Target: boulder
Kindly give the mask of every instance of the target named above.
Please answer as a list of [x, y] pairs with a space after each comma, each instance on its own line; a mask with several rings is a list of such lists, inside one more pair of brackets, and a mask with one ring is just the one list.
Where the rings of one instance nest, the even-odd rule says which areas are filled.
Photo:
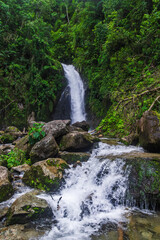
[[63, 151], [65, 152], [59, 152], [59, 156], [69, 164], [73, 164], [77, 162], [77, 161], [84, 162], [88, 160], [90, 156], [90, 154], [89, 153], [77, 152], [67, 152]]
[[26, 171], [23, 177], [22, 181], [27, 185], [43, 190], [48, 190], [46, 191], [53, 190], [57, 190], [57, 189], [60, 185], [62, 181], [63, 176], [63, 172], [65, 168], [68, 168], [68, 164], [63, 160], [59, 158], [49, 158], [49, 159], [42, 161], [36, 163], [31, 166], [30, 170]]
[[74, 151], [85, 150], [91, 147], [93, 147], [92, 146], [94, 142], [94, 137], [92, 137], [89, 133], [83, 132], [79, 132], [75, 131], [67, 134], [63, 136], [60, 142], [60, 150], [65, 151]]
[[16, 133], [23, 134], [21, 132], [17, 127], [13, 126], [9, 126], [5, 129], [5, 133], [9, 133], [12, 134]]
[[150, 152], [160, 152], [160, 124], [158, 116], [159, 115], [152, 111], [146, 111], [145, 113], [144, 111], [142, 118], [139, 120], [138, 125], [138, 129], [139, 139], [140, 145]]
[[46, 159], [50, 157], [55, 157], [57, 155], [58, 151], [58, 146], [56, 142], [54, 137], [50, 134], [49, 134], [46, 136], [38, 142], [34, 144], [34, 145], [31, 150], [30, 155], [30, 156], [32, 163]]
[[31, 145], [29, 143], [29, 136], [27, 135], [19, 139], [15, 142], [15, 148], [17, 148], [21, 150], [22, 150], [28, 154], [29, 154], [29, 153], [31, 150]]
[[17, 199], [14, 202], [9, 209], [7, 213], [7, 216], [6, 225], [19, 224], [23, 224], [39, 218], [50, 217], [54, 216], [53, 215], [52, 211], [45, 199], [41, 199], [35, 196], [38, 192], [34, 191], [32, 191], [21, 196]]
[[77, 122], [73, 124], [72, 125], [79, 128], [83, 129], [84, 131], [88, 131], [90, 127], [88, 123], [85, 121], [80, 121], [82, 122]]
[[9, 178], [10, 178], [8, 169], [6, 167], [0, 166], [0, 202], [4, 201], [8, 199], [12, 196], [14, 192], [12, 184], [10, 182]]
[[13, 150], [15, 146], [12, 144], [4, 144], [0, 145], [0, 154], [7, 154], [12, 150]]
[[0, 136], [0, 142], [6, 144], [7, 143], [11, 143], [17, 139], [17, 136], [9, 133], [4, 133], [4, 134]]
[[67, 127], [70, 123], [70, 120], [53, 120], [55, 121], [51, 121], [47, 123], [43, 126], [42, 131], [43, 131], [47, 134], [45, 135], [49, 134], [52, 135], [56, 138], [60, 137], [66, 134], [67, 132], [68, 134], [68, 130]]

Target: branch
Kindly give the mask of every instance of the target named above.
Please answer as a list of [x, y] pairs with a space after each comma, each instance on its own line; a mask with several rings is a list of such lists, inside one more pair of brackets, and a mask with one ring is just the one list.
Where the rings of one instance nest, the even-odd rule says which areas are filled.
[[16, 101], [14, 100], [12, 101], [8, 104], [8, 105], [1, 109], [0, 108], [0, 112], [1, 112], [8, 107], [8, 106], [14, 102]]
[[151, 89], [150, 89], [138, 94], [128, 98], [124, 99], [120, 101], [119, 102], [116, 108], [117, 111], [119, 107], [119, 106], [122, 102], [129, 101], [129, 102], [135, 98], [142, 96], [148, 93], [156, 91], [160, 89], [160, 87], [155, 88]]
[[160, 97], [160, 94], [153, 102], [148, 110], [149, 111], [151, 111], [153, 107], [156, 102], [156, 100], [157, 102]]

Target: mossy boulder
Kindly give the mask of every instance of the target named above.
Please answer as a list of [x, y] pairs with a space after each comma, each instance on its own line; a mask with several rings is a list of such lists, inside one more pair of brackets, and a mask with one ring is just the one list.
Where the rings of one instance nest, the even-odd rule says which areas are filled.
[[67, 162], [69, 164], [73, 164], [77, 162], [77, 161], [84, 162], [88, 160], [90, 156], [90, 154], [89, 153], [79, 152], [69, 152], [63, 151], [65, 152], [60, 152], [59, 154], [60, 158], [61, 158]]
[[140, 145], [150, 152], [156, 152], [160, 153], [160, 124], [159, 115], [152, 111], [146, 111], [145, 113], [144, 111], [142, 118], [139, 120], [138, 125], [138, 129], [139, 139]]
[[17, 140], [15, 144], [15, 148], [22, 150], [28, 154], [30, 153], [32, 147], [29, 143], [29, 136], [27, 135]]
[[21, 132], [17, 127], [13, 126], [9, 126], [5, 129], [5, 133], [21, 133]]
[[30, 157], [32, 162], [33, 163], [46, 159], [50, 157], [55, 157], [57, 155], [58, 151], [58, 146], [56, 142], [54, 137], [50, 134], [48, 134], [48, 135], [38, 142], [33, 146], [30, 153]]
[[35, 196], [38, 193], [34, 191], [33, 191], [23, 195], [14, 201], [14, 202], [9, 209], [7, 213], [6, 225], [19, 224], [23, 224], [31, 221], [37, 219], [47, 217], [52, 217], [53, 215], [52, 211], [45, 199], [41, 199]]
[[10, 175], [8, 169], [6, 167], [0, 166], [0, 202], [2, 202], [8, 199], [12, 196], [14, 192], [13, 187], [10, 181]]
[[17, 136], [15, 135], [13, 135], [9, 133], [4, 133], [4, 134], [0, 136], [0, 142], [6, 144], [7, 143], [11, 143], [17, 139]]
[[67, 168], [68, 168], [68, 164], [63, 160], [59, 158], [49, 158], [49, 159], [41, 161], [36, 163], [31, 166], [30, 170], [26, 171], [22, 179], [25, 184], [29, 186], [43, 190], [50, 191], [50, 190], [55, 191], [57, 190], [60, 185], [62, 181], [64, 169]]
[[77, 122], [73, 124], [73, 126], [83, 129], [84, 131], [88, 131], [90, 127], [88, 123], [85, 121], [80, 121], [82, 122]]
[[81, 132], [73, 131], [75, 132], [71, 132], [63, 136], [60, 142], [60, 150], [63, 151], [79, 151], [88, 149], [93, 146], [94, 141], [94, 137], [88, 133], [86, 132]]

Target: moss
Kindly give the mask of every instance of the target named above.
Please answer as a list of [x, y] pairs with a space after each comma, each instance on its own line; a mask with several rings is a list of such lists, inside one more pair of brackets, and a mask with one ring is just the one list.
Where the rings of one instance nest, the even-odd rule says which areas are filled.
[[6, 201], [7, 200], [12, 196], [14, 192], [12, 184], [8, 183], [10, 184], [2, 185], [0, 188], [0, 202]]
[[24, 174], [23, 181], [26, 185], [43, 190], [48, 191], [53, 190], [57, 190], [61, 182], [61, 180], [57, 177], [53, 178], [55, 179], [51, 179], [47, 176], [44, 176], [44, 174], [41, 167], [39, 166], [32, 166], [31, 169]]
[[0, 141], [3, 143], [12, 143], [17, 137], [7, 133], [5, 135], [4, 133], [1, 137], [0, 135]]
[[156, 117], [157, 115], [157, 117], [159, 121], [160, 124], [160, 113], [156, 111], [152, 111], [152, 112]]

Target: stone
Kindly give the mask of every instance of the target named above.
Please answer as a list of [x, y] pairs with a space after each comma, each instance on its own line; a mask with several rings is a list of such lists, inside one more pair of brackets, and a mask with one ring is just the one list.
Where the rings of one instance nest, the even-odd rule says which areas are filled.
[[88, 123], [85, 121], [80, 121], [82, 122], [77, 122], [73, 124], [72, 125], [79, 128], [83, 129], [84, 131], [88, 131], [90, 127]]
[[[45, 234], [45, 229], [36, 229], [36, 227], [32, 225], [31, 227], [29, 224], [21, 225], [23, 224], [14, 224], [16, 225], [7, 226], [9, 227], [4, 227], [0, 229], [0, 239], [3, 240], [24, 240], [39, 239], [39, 237]], [[48, 230], [47, 228], [46, 230]]]
[[23, 137], [16, 141], [15, 146], [15, 148], [17, 148], [27, 153], [28, 155], [30, 152], [32, 147], [31, 146], [29, 143], [29, 136], [27, 135]]
[[6, 167], [0, 166], [0, 202], [6, 201], [8, 199], [12, 196], [14, 192], [13, 187], [10, 181], [10, 178], [8, 169]]
[[30, 154], [31, 162], [34, 163], [38, 161], [40, 161], [46, 159], [50, 157], [55, 157], [57, 155], [58, 151], [58, 146], [56, 142], [54, 137], [50, 134], [49, 134], [46, 136], [38, 142], [34, 144], [34, 145], [31, 150]]
[[7, 207], [4, 207], [0, 208], [0, 220], [4, 218], [5, 217], [7, 213], [9, 208]]
[[4, 133], [4, 134], [0, 136], [0, 142], [6, 144], [7, 143], [11, 143], [17, 139], [17, 136], [9, 133]]
[[69, 164], [73, 164], [77, 162], [77, 161], [84, 162], [88, 160], [90, 156], [90, 154], [89, 153], [79, 152], [69, 152], [63, 151], [65, 152], [59, 152], [59, 156]]
[[68, 134], [68, 130], [67, 127], [70, 123], [70, 120], [53, 120], [55, 121], [51, 121], [47, 123], [42, 127], [42, 131], [43, 131], [47, 134], [45, 135], [49, 134], [52, 135], [56, 138], [60, 137], [66, 134], [67, 132]]
[[46, 200], [36, 197], [37, 192], [33, 191], [20, 196], [18, 199], [16, 199], [9, 209], [7, 213], [6, 225], [18, 224], [22, 224], [27, 223], [33, 220], [43, 218], [48, 217], [48, 218], [53, 216], [52, 210], [48, 204]]
[[145, 112], [144, 112], [142, 117], [141, 118], [138, 123], [138, 129], [137, 129], [139, 136], [139, 142], [142, 147], [151, 152], [156, 152], [160, 153], [160, 124], [158, 116], [159, 115], [152, 111], [147, 111]]
[[21, 133], [21, 132], [17, 127], [13, 126], [9, 126], [5, 129], [5, 133]]
[[17, 167], [12, 167], [11, 170], [12, 172], [15, 171], [19, 173], [25, 172], [29, 170], [30, 170], [30, 166], [27, 164], [22, 164], [24, 165], [15, 166]]
[[63, 160], [59, 158], [49, 158], [46, 160], [44, 160], [36, 163], [31, 166], [30, 170], [26, 171], [24, 175], [22, 180], [25, 184], [42, 190], [46, 190], [48, 191], [53, 190], [57, 190], [57, 189], [60, 185], [62, 181], [64, 169], [67, 168], [68, 168], [68, 164]]
[[60, 142], [59, 147], [60, 145], [60, 150], [65, 151], [79, 151], [88, 149], [93, 146], [94, 141], [94, 137], [92, 137], [89, 133], [83, 132], [76, 132], [76, 131], [67, 134], [63, 136]]

